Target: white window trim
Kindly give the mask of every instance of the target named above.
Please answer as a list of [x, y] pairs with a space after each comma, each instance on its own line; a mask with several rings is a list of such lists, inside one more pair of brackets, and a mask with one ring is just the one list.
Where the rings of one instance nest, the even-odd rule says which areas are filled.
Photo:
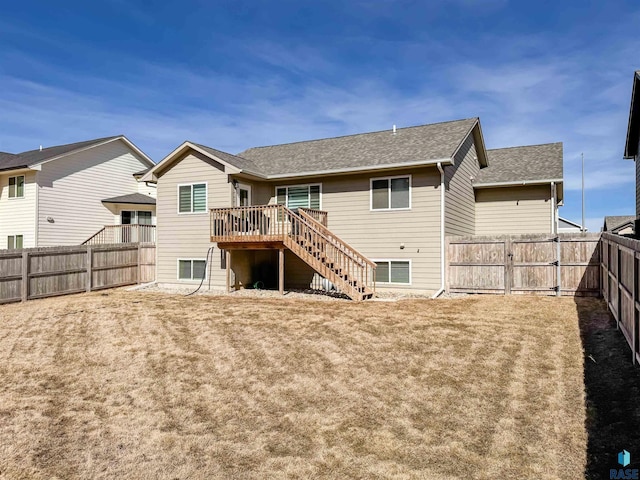
[[243, 189], [248, 191], [248, 198], [249, 206], [253, 206], [253, 200], [252, 198], [253, 194], [252, 189], [253, 191], [253, 186], [250, 184], [243, 183], [239, 182], [236, 191], [236, 206], [240, 207], [240, 190]]
[[[176, 277], [179, 282], [197, 282], [203, 280], [199, 278], [193, 278], [193, 261], [201, 261], [205, 262], [205, 276], [204, 281], [208, 281], [208, 266], [206, 262], [206, 259], [202, 258], [178, 258], [176, 262]], [[191, 261], [191, 270], [192, 278], [188, 279], [180, 278], [180, 261]]]
[[[412, 174], [407, 174], [403, 175], [370, 178], [370, 212], [407, 211], [412, 209]], [[389, 182], [388, 193], [389, 191], [389, 206], [391, 203], [391, 180], [400, 178], [409, 178], [409, 207], [393, 208], [390, 207], [382, 209], [373, 209], [373, 182], [379, 180], [388, 180]]]
[[[288, 209], [288, 188], [295, 187], [293, 188], [300, 187], [306, 187], [319, 186], [319, 202], [320, 204], [318, 209], [322, 211], [323, 194], [322, 183], [309, 183], [307, 184], [298, 184], [282, 185], [276, 186], [274, 191], [275, 203], [277, 204], [278, 199], [277, 196], [277, 190], [281, 188], [287, 189], [286, 200], [286, 206]], [[310, 206], [310, 190], [308, 196], [309, 202]]]
[[[197, 215], [208, 214], [208, 182], [193, 182], [189, 183], [183, 183], [177, 185], [177, 215]], [[203, 184], [205, 185], [205, 210], [202, 212], [180, 212], [180, 187], [187, 186], [191, 186], [191, 206], [193, 209], [193, 185], [201, 185]]]
[[[400, 262], [409, 263], [409, 283], [390, 282], [384, 282], [376, 280], [376, 285], [381, 284], [379, 285], [402, 286], [412, 286], [412, 259], [394, 258], [390, 259], [386, 258], [379, 258], [377, 259], [371, 259], [374, 263], [385, 262]], [[389, 280], [391, 280], [391, 269], [389, 264]]]
[[15, 246], [16, 242], [16, 237], [22, 237], [22, 247], [18, 248], [23, 250], [24, 246], [24, 234], [10, 234], [12, 235], [7, 235], [7, 249], [9, 249], [9, 238], [12, 237], [14, 238], [14, 245], [13, 249], [19, 249]]
[[[131, 212], [135, 214], [133, 217], [135, 219], [135, 223], [129, 224], [130, 225], [155, 225], [153, 211], [151, 210], [136, 210], [122, 209], [124, 210], [120, 210], [120, 212], [118, 216], [118, 221], [119, 221], [118, 225], [128, 225], [126, 224], [122, 224], [122, 213], [125, 212]], [[149, 213], [151, 214], [151, 224], [140, 224], [139, 221], [139, 214], [140, 212]]]
[[[26, 176], [24, 175], [18, 175], [16, 176], [8, 177], [7, 182], [7, 196], [9, 200], [25, 199], [26, 181]], [[23, 179], [23, 192], [21, 196], [17, 196], [11, 197], [10, 194], [10, 179], [13, 178], [18, 178], [20, 177], [24, 178]], [[17, 191], [17, 179], [16, 181], [16, 193]]]

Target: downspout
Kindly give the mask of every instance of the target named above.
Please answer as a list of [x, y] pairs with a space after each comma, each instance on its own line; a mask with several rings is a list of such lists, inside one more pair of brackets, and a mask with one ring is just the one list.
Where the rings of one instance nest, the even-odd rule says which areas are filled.
[[440, 188], [441, 197], [440, 206], [440, 240], [441, 264], [440, 268], [441, 278], [441, 284], [440, 289], [430, 298], [434, 299], [441, 295], [445, 289], [445, 254], [446, 256], [445, 247], [445, 173], [441, 162], [437, 162], [437, 167], [440, 172], [441, 177]]

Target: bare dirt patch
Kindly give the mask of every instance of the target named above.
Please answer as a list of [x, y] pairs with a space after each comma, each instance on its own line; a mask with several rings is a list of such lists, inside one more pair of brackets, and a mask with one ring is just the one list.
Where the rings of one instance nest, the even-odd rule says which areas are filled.
[[351, 478], [581, 478], [586, 462], [583, 358], [576, 307], [572, 299], [501, 297], [471, 297], [453, 300], [407, 300], [399, 303], [349, 302], [172, 295], [119, 290], [0, 306], [0, 477], [15, 478]]

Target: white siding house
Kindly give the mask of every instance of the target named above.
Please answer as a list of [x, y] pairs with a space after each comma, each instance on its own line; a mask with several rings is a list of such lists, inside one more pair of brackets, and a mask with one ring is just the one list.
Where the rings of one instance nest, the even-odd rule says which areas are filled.
[[[0, 249], [23, 247], [35, 247], [80, 244], [103, 227], [119, 223], [122, 209], [116, 205], [103, 203], [105, 199], [143, 192], [150, 202], [139, 209], [155, 212], [154, 200], [155, 188], [140, 182], [133, 175], [154, 166], [154, 162], [123, 136], [117, 136], [14, 154], [0, 154]], [[21, 195], [13, 195], [14, 186], [9, 184], [14, 177], [24, 178], [20, 191]], [[16, 237], [21, 238], [21, 243], [16, 243]]]

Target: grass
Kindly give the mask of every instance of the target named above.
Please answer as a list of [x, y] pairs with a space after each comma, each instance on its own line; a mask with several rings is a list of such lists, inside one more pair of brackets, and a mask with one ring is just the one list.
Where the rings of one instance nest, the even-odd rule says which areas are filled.
[[364, 303], [222, 297], [184, 297], [118, 290], [0, 306], [0, 477], [12, 478], [418, 478], [423, 479], [484, 478], [581, 478], [585, 473], [587, 446], [584, 402], [583, 357], [576, 305], [572, 299], [475, 296], [454, 300]]

